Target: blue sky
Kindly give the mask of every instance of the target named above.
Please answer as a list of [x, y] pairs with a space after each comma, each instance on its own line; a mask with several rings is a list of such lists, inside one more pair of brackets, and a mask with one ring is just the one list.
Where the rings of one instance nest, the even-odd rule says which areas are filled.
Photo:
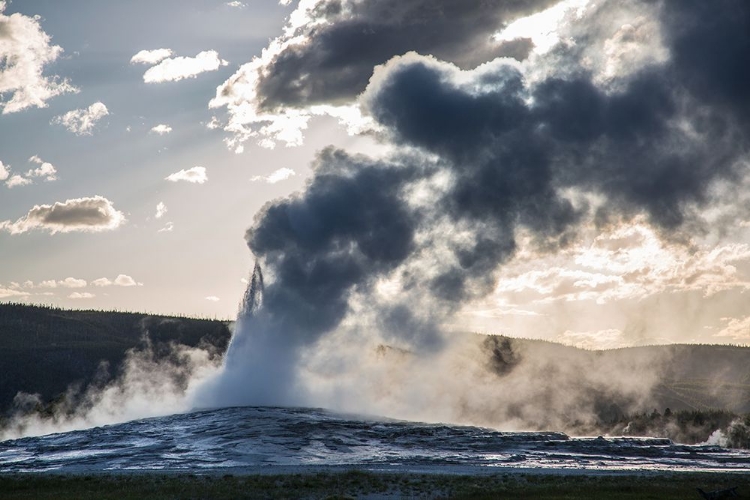
[[[413, 304], [413, 321], [427, 311], [444, 327], [544, 338], [591, 348], [667, 342], [747, 342], [750, 337], [745, 292], [750, 286], [750, 262], [746, 133], [749, 118], [742, 23], [746, 8], [728, 0], [712, 8], [696, 3], [535, 0], [527, 3], [300, 0], [114, 2], [18, 0], [0, 3], [0, 300], [94, 308], [233, 318], [255, 258], [263, 264], [269, 279], [295, 300], [276, 304], [284, 311], [331, 307], [330, 325], [345, 324], [368, 307], [392, 311], [394, 300]], [[356, 276], [343, 281], [320, 270], [333, 263], [358, 265]], [[394, 168], [405, 173], [393, 194], [381, 182]], [[310, 290], [284, 277], [293, 262]], [[333, 189], [333, 178], [350, 187], [343, 194]], [[359, 172], [380, 171], [368, 185]], [[338, 226], [349, 215], [358, 227]], [[361, 181], [369, 190], [351, 198]]]
[[[223, 2], [154, 2], [129, 3], [16, 1], [6, 5], [3, 15], [12, 20], [21, 16], [51, 38], [46, 47], [61, 47], [61, 54], [42, 67], [43, 77], [75, 87], [77, 92], [66, 92], [44, 101], [44, 107], [33, 106], [0, 116], [0, 160], [12, 174], [22, 174], [41, 165], [28, 160], [34, 156], [55, 167], [55, 181], [37, 177], [32, 184], [5, 187], [0, 195], [1, 219], [15, 222], [35, 206], [101, 196], [126, 219], [114, 229], [100, 232], [34, 230], [19, 235], [1, 234], [3, 300], [21, 300], [72, 307], [112, 308], [232, 318], [253, 260], [242, 237], [254, 214], [266, 202], [300, 187], [317, 140], [303, 147], [273, 151], [248, 144], [245, 154], [237, 155], [223, 144], [224, 131], [206, 128], [216, 112], [207, 107], [218, 86], [244, 62], [259, 54], [270, 38], [279, 33], [290, 8], [271, 2], [255, 2], [252, 7], [233, 7]], [[145, 84], [143, 76], [149, 65], [129, 62], [138, 51], [169, 48], [176, 57], [194, 57], [202, 51], [215, 51], [228, 64], [179, 81]], [[108, 111], [88, 132], [77, 134], [52, 121], [72, 110], [85, 109], [100, 101]], [[204, 184], [165, 181], [170, 174], [203, 165], [208, 179]], [[271, 184], [250, 179], [287, 167], [295, 176]], [[128, 287], [90, 285], [99, 278], [116, 279], [121, 273], [140, 285]], [[86, 287], [69, 288], [58, 284], [70, 277], [88, 282]], [[172, 129], [162, 135], [151, 129], [161, 124]], [[160, 202], [167, 210], [160, 218], [155, 218]], [[39, 284], [59, 282], [55, 288]]]

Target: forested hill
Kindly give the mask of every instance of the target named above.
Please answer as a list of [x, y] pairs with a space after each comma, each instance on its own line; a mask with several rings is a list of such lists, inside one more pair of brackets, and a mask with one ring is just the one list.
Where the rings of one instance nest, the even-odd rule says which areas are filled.
[[12, 304], [0, 304], [0, 411], [8, 409], [18, 391], [41, 394], [43, 400], [50, 400], [62, 393], [73, 383], [89, 384], [103, 360], [114, 373], [120, 366], [128, 349], [142, 347], [149, 341], [156, 351], [172, 342], [193, 347], [203, 345], [224, 352], [231, 335], [226, 321], [148, 315], [139, 313], [68, 310], [47, 307]]

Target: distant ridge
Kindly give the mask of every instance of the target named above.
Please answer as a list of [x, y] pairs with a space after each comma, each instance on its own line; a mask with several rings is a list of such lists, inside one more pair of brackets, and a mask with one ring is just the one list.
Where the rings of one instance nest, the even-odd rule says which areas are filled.
[[202, 344], [223, 352], [226, 348], [231, 334], [228, 323], [224, 321], [165, 316], [126, 312], [83, 310], [69, 310], [43, 306], [12, 304], [0, 304], [0, 402], [0, 411], [8, 409], [19, 391], [40, 395], [46, 402], [64, 393], [71, 384], [86, 385], [93, 380], [102, 361], [108, 364], [110, 371], [115, 372], [122, 362], [128, 349], [142, 347], [147, 337], [156, 351], [172, 342], [194, 347]]

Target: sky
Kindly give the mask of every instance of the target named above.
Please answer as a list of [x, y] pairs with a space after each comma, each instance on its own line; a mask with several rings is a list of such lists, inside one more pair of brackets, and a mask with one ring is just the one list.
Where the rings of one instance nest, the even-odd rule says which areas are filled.
[[750, 232], [748, 150], [750, 143], [750, 8], [741, 1], [445, 0], [145, 1], [120, 2], [16, 0], [0, 3], [0, 300], [79, 308], [110, 309], [233, 319], [257, 259], [266, 277], [265, 304], [280, 329], [309, 343], [363, 318], [407, 344], [432, 343], [437, 329], [469, 330], [551, 340], [593, 349], [680, 342], [749, 344]]

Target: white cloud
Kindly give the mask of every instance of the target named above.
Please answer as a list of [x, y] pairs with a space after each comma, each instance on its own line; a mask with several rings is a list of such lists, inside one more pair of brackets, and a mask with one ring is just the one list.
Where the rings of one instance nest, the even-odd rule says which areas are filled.
[[6, 288], [0, 287], [0, 299], [4, 299], [14, 297], [24, 297], [30, 295], [26, 292], [21, 291], [11, 288]]
[[245, 8], [247, 5], [245, 3], [238, 1], [234, 0], [236, 1], [227, 2], [226, 5], [230, 7], [237, 8]]
[[90, 299], [95, 297], [95, 295], [91, 293], [85, 292], [74, 292], [68, 296], [68, 298], [73, 299]]
[[737, 267], [737, 262], [750, 263], [750, 246], [745, 244], [726, 244], [711, 248], [691, 247], [663, 242], [647, 225], [637, 224], [626, 224], [597, 236], [590, 242], [574, 246], [553, 256], [546, 257], [532, 254], [504, 267], [495, 292], [500, 297], [523, 297], [536, 303], [584, 301], [594, 301], [600, 304], [621, 300], [640, 300], [664, 293], [700, 292], [708, 298], [726, 290], [750, 290], [750, 282]]
[[[38, 286], [38, 287], [43, 288], [56, 288], [58, 285], [57, 281], [53, 280], [45, 280], [41, 282], [40, 282]], [[29, 287], [33, 287], [33, 283], [29, 282], [27, 282]]]
[[78, 135], [91, 135], [94, 127], [99, 120], [105, 116], [110, 115], [107, 108], [102, 102], [96, 102], [87, 108], [83, 108], [70, 111], [60, 116], [55, 117], [51, 122], [62, 125], [70, 131]]
[[10, 170], [0, 161], [0, 181], [4, 181], [9, 178], [10, 174]]
[[168, 210], [166, 206], [163, 202], [159, 202], [156, 207], [156, 209], [155, 218], [159, 219], [163, 217], [167, 212]]
[[[65, 78], [43, 76], [44, 67], [58, 58], [63, 51], [61, 47], [49, 44], [52, 38], [41, 29], [38, 17], [30, 17], [17, 13], [7, 16], [3, 14], [7, 3], [0, 0], [0, 63], [0, 105], [3, 109], [3, 114], [17, 112], [30, 107], [46, 107], [49, 99], [66, 92], [78, 92]], [[10, 98], [3, 99], [8, 94]]]
[[87, 286], [87, 282], [82, 279], [78, 279], [71, 277], [65, 279], [58, 282], [59, 286], [67, 288], [83, 288]]
[[171, 126], [170, 126], [166, 124], [159, 124], [151, 128], [151, 132], [161, 135], [169, 134], [172, 130]]
[[164, 179], [173, 182], [184, 181], [194, 183], [203, 184], [208, 180], [205, 167], [197, 166], [187, 170], [183, 169], [168, 176]]
[[212, 302], [217, 302], [220, 300], [219, 297], [213, 296], [206, 296], [205, 299]]
[[296, 175], [295, 171], [289, 168], [284, 167], [277, 170], [267, 176], [253, 176], [250, 180], [254, 182], [260, 181], [264, 181], [270, 184], [273, 184], [290, 178], [291, 177]]
[[719, 332], [713, 335], [716, 337], [727, 337], [737, 341], [750, 342], [750, 316], [747, 316], [741, 319], [737, 318], [722, 318], [723, 322], [727, 323], [725, 327]]
[[227, 61], [220, 59], [216, 51], [211, 50], [201, 52], [194, 57], [181, 57], [169, 58], [162, 60], [159, 64], [148, 69], [144, 74], [143, 78], [145, 83], [157, 83], [169, 81], [178, 81], [187, 78], [193, 78], [202, 73], [219, 69], [219, 67], [228, 65]]
[[145, 50], [141, 50], [131, 58], [130, 63], [135, 64], [140, 63], [153, 65], [172, 55], [173, 51], [167, 48], [161, 48], [163, 49]]
[[43, 177], [47, 181], [52, 181], [57, 180], [56, 176], [57, 172], [56, 168], [50, 163], [42, 160], [36, 155], [29, 158], [29, 162], [35, 163], [41, 165], [35, 169], [30, 169], [26, 174], [27, 177]]
[[158, 230], [159, 233], [168, 232], [172, 232], [174, 228], [174, 223], [172, 222], [167, 222], [164, 227]]
[[8, 220], [0, 222], [0, 230], [4, 230], [12, 234], [21, 234], [35, 229], [46, 230], [53, 234], [60, 232], [64, 233], [77, 231], [86, 232], [97, 232], [117, 229], [125, 220], [124, 215], [115, 209], [111, 201], [101, 196], [72, 199], [50, 205], [36, 205], [24, 216], [14, 222]]
[[115, 278], [113, 283], [117, 286], [127, 287], [136, 286], [142, 286], [142, 283], [138, 283], [131, 277], [127, 275], [121, 274]]
[[12, 188], [20, 186], [24, 186], [33, 183], [30, 179], [20, 176], [22, 175], [14, 174], [6, 181], [6, 185], [8, 188]]
[[120, 274], [113, 280], [103, 277], [95, 280], [91, 282], [91, 284], [98, 287], [119, 286], [124, 287], [143, 286], [143, 283], [137, 282], [131, 277], [127, 275]]

